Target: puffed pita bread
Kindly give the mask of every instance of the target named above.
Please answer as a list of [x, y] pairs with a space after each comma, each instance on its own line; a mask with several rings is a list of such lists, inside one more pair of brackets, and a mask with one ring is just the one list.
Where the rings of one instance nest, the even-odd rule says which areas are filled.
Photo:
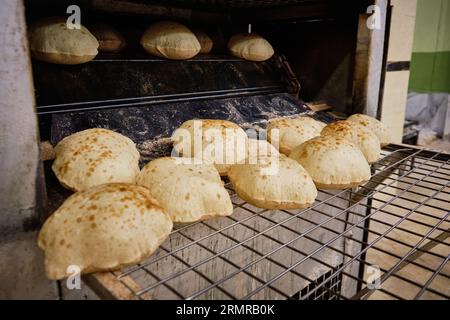
[[346, 139], [350, 142], [354, 143], [362, 152], [369, 163], [375, 163], [379, 158], [381, 153], [380, 142], [378, 138], [374, 132], [359, 124], [359, 123], [347, 121], [337, 121], [327, 125], [322, 131], [321, 135], [331, 135], [336, 137], [340, 137]]
[[356, 114], [351, 116], [346, 120], [358, 123], [363, 126], [373, 131], [377, 136], [380, 141], [381, 146], [386, 146], [392, 142], [392, 134], [389, 128], [384, 124], [380, 121], [372, 117], [366, 115], [360, 114]]
[[202, 31], [198, 30], [194, 30], [194, 33], [198, 40], [201, 46], [200, 53], [206, 54], [210, 53], [213, 47], [213, 42], [209, 35]]
[[141, 44], [146, 51], [156, 56], [176, 60], [190, 59], [199, 53], [201, 49], [201, 46], [198, 40], [192, 31], [185, 26], [177, 22], [167, 21], [162, 21], [153, 24], [145, 31], [141, 38]]
[[120, 32], [110, 25], [101, 23], [97, 23], [90, 27], [91, 31], [99, 43], [98, 51], [102, 52], [111, 53], [116, 53], [120, 52], [125, 48], [127, 43], [125, 39]]
[[258, 62], [267, 60], [273, 56], [274, 51], [271, 45], [267, 40], [260, 36], [256, 34], [241, 33], [243, 34], [239, 34], [233, 35], [230, 39], [228, 43], [228, 48], [230, 52], [233, 56], [251, 61], [256, 61]]
[[360, 185], [369, 180], [371, 176], [370, 168], [362, 152], [353, 144], [342, 138], [330, 136], [321, 136], [312, 139], [304, 143], [293, 150], [290, 157], [301, 164], [311, 176], [318, 189], [344, 189]]
[[185, 158], [180, 158], [162, 157], [154, 160], [148, 163], [141, 171], [137, 179], [138, 184], [149, 189], [152, 195], [161, 205], [170, 216], [174, 222], [183, 223], [187, 223], [214, 217], [232, 215], [233, 209], [229, 194], [224, 187], [223, 183], [214, 165], [208, 164], [194, 164], [186, 163]]
[[78, 132], [65, 138], [58, 143], [55, 148], [56, 158], [52, 166], [53, 171], [62, 185], [69, 189], [76, 191], [82, 191], [96, 185], [115, 182], [134, 183], [139, 171], [139, 153], [134, 143], [128, 138], [111, 130], [96, 128]]
[[247, 136], [244, 130], [234, 123], [226, 120], [217, 120], [206, 119], [202, 120], [189, 120], [183, 123], [174, 133], [172, 137], [175, 151], [180, 155], [184, 157], [196, 158], [206, 163], [215, 165], [221, 176], [225, 176], [232, 164], [242, 163], [246, 159], [247, 153]]
[[43, 61], [58, 64], [79, 64], [87, 62], [93, 59], [98, 53], [99, 44], [95, 37], [83, 26], [79, 29], [68, 29], [65, 18], [59, 17], [52, 17], [43, 19], [33, 24], [30, 28], [28, 36], [29, 38], [30, 51], [33, 58]]
[[306, 170], [298, 163], [294, 160], [286, 157], [282, 154], [277, 157], [266, 157], [266, 161], [261, 161], [257, 164], [240, 164], [232, 166], [229, 172], [228, 176], [236, 192], [242, 199], [255, 206], [267, 209], [292, 209], [309, 207], [315, 200], [317, 196], [317, 190], [312, 179]]
[[170, 218], [152, 197], [149, 190], [143, 187], [129, 184], [115, 183], [97, 186], [84, 191], [73, 194], [46, 220], [39, 234], [38, 241], [39, 247], [45, 251], [45, 263], [47, 276], [51, 279], [61, 279], [70, 275], [69, 266], [78, 266], [83, 274], [101, 271], [117, 270], [129, 265], [138, 263], [150, 256], [166, 238], [172, 230], [172, 222]]
[[275, 157], [279, 156], [278, 150], [271, 144], [265, 140], [255, 139], [248, 139], [247, 149], [248, 151], [247, 158], [245, 162], [251, 164], [256, 164], [260, 158]]
[[269, 121], [267, 128], [267, 135], [268, 141], [275, 144], [273, 129], [278, 129], [278, 143], [280, 152], [288, 156], [294, 148], [311, 139], [320, 135], [322, 130], [327, 125], [308, 116], [299, 116], [301, 117], [289, 118], [276, 118]]

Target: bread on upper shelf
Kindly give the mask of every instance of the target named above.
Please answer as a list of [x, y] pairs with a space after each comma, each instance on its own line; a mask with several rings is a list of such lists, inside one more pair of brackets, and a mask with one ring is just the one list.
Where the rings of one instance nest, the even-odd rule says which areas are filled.
[[255, 61], [258, 62], [267, 60], [273, 56], [274, 51], [271, 45], [267, 40], [260, 36], [256, 34], [250, 33], [241, 33], [232, 36], [229, 40], [228, 44], [228, 48], [230, 52], [233, 56], [251, 61]]
[[177, 22], [169, 21], [160, 21], [162, 22], [157, 22], [148, 27], [141, 38], [141, 44], [146, 51], [156, 56], [176, 60], [190, 59], [199, 53], [201, 49], [201, 46], [195, 34], [187, 27]]
[[81, 25], [79, 29], [71, 29], [67, 26], [66, 19], [61, 17], [50, 17], [38, 21], [32, 24], [29, 31], [29, 39], [30, 51], [33, 58], [51, 63], [60, 64], [81, 64], [92, 60], [98, 53], [99, 44], [96, 38], [92, 35], [88, 29]]

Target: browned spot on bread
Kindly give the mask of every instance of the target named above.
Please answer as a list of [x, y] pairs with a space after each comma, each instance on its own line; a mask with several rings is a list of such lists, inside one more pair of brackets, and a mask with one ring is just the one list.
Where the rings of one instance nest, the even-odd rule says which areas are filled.
[[80, 218], [79, 216], [76, 220], [77, 223], [80, 223], [82, 220], [81, 216]]
[[188, 192], [185, 196], [185, 200], [189, 200], [190, 196], [190, 195]]

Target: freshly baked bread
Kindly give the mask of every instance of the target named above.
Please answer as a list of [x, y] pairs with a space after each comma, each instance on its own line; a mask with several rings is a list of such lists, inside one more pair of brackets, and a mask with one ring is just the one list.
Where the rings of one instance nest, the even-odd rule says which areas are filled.
[[312, 139], [295, 148], [290, 155], [291, 158], [299, 162], [311, 176], [318, 189], [344, 189], [360, 185], [370, 179], [371, 175], [369, 166], [363, 154], [357, 146], [340, 137], [328, 136], [321, 136]]
[[355, 144], [362, 152], [369, 163], [374, 163], [379, 159], [381, 151], [380, 142], [378, 138], [375, 133], [363, 126], [356, 122], [344, 121], [337, 121], [327, 125], [322, 131], [321, 135], [331, 135], [335, 137], [340, 137], [349, 141], [350, 142]]
[[233, 165], [230, 170], [228, 176], [236, 192], [242, 199], [255, 206], [267, 209], [287, 209], [304, 208], [310, 206], [314, 201], [317, 196], [317, 191], [312, 179], [305, 169], [294, 160], [281, 155], [274, 157], [265, 157], [266, 161], [260, 158], [259, 164], [243, 164]]
[[213, 42], [209, 35], [204, 32], [199, 30], [195, 30], [194, 33], [201, 46], [200, 53], [206, 54], [210, 53], [213, 47]]
[[230, 39], [228, 43], [228, 48], [231, 54], [236, 57], [245, 59], [251, 61], [263, 61], [267, 60], [273, 56], [274, 51], [270, 43], [265, 39], [258, 35], [254, 34], [247, 34], [244, 33], [240, 34], [233, 35]]
[[95, 37], [99, 43], [98, 51], [102, 52], [111, 53], [117, 53], [123, 50], [126, 45], [126, 41], [124, 37], [113, 27], [109, 25], [101, 23], [93, 24], [90, 29], [92, 33]]
[[139, 167], [138, 163], [140, 155], [134, 143], [128, 138], [111, 130], [96, 128], [78, 132], [65, 138], [58, 143], [55, 148], [56, 158], [52, 166], [52, 169], [62, 185], [69, 189], [76, 191], [80, 191], [85, 190], [93, 186], [105, 183], [119, 182], [134, 183], [136, 178], [139, 173]]
[[185, 158], [178, 158], [163, 157], [154, 160], [148, 163], [142, 170], [137, 179], [138, 184], [149, 189], [152, 195], [160, 204], [170, 216], [174, 222], [185, 223], [192, 222], [218, 216], [224, 216], [231, 215], [233, 211], [233, 207], [228, 193], [224, 187], [221, 179], [214, 165], [206, 164], [192, 164], [184, 163]]
[[99, 44], [95, 37], [83, 26], [79, 29], [68, 29], [65, 18], [56, 17], [41, 20], [35, 23], [30, 27], [29, 36], [30, 51], [33, 58], [51, 63], [60, 64], [79, 64], [87, 62], [93, 59], [99, 53], [97, 51]]
[[384, 124], [380, 121], [376, 119], [366, 115], [360, 114], [356, 114], [351, 116], [346, 120], [358, 123], [363, 126], [373, 131], [377, 136], [382, 146], [386, 146], [392, 142], [392, 135], [390, 129]]
[[203, 120], [190, 120], [183, 123], [174, 133], [172, 137], [175, 151], [180, 155], [184, 157], [195, 158], [209, 164], [214, 164], [220, 175], [225, 176], [232, 164], [242, 163], [246, 159], [247, 153], [247, 136], [244, 130], [234, 123], [226, 120], [214, 120], [207, 119]]
[[143, 187], [128, 184], [114, 183], [100, 185], [72, 195], [46, 220], [39, 234], [38, 241], [39, 247], [45, 251], [45, 263], [47, 276], [51, 279], [61, 279], [70, 275], [69, 265], [79, 267], [82, 274], [102, 271], [117, 270], [129, 265], [138, 263], [150, 256], [166, 238], [172, 230], [172, 222], [170, 218], [151, 196], [150, 191]]
[[[326, 124], [307, 116], [300, 116], [302, 117], [288, 118], [276, 118], [269, 121], [267, 128], [267, 135], [268, 139], [272, 144], [276, 145], [278, 144], [280, 152], [288, 156], [293, 149], [304, 142], [320, 135], [321, 131], [325, 126]], [[275, 141], [275, 137], [272, 131], [274, 129], [278, 129], [278, 141]]]
[[278, 157], [279, 153], [277, 149], [271, 144], [265, 140], [255, 139], [248, 139], [248, 143], [247, 147], [248, 153], [245, 163], [250, 164], [256, 164], [260, 158], [271, 157]]
[[180, 23], [168, 21], [156, 22], [147, 29], [142, 36], [141, 40], [141, 44], [146, 51], [153, 55], [169, 59], [180, 60], [192, 58], [200, 52], [201, 47], [199, 42], [192, 31]]

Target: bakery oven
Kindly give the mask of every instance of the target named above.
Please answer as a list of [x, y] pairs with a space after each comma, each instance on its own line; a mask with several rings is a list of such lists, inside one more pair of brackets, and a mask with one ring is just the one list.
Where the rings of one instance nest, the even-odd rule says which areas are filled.
[[[81, 23], [88, 26], [99, 21], [114, 25], [126, 39], [127, 46], [121, 53], [100, 53], [92, 61], [77, 65], [61, 65], [32, 60], [29, 72], [33, 79], [35, 104], [34, 114], [37, 119], [39, 133], [36, 143], [41, 145], [41, 157], [35, 170], [36, 202], [28, 222], [28, 230], [38, 230], [43, 221], [72, 193], [59, 184], [51, 169], [53, 147], [66, 136], [85, 129], [100, 127], [117, 131], [133, 140], [139, 149], [141, 166], [154, 158], [170, 154], [172, 148], [171, 133], [185, 121], [191, 119], [226, 119], [263, 134], [269, 119], [304, 114], [326, 123], [358, 113], [379, 117], [387, 49], [382, 45], [389, 33], [389, 1], [286, 0], [282, 1], [204, 1], [200, 0], [146, 1], [123, 1], [103, 0], [67, 1], [25, 1], [25, 24], [30, 25], [37, 19], [48, 16], [68, 16], [67, 7], [76, 4], [81, 10]], [[240, 199], [225, 178], [225, 186], [230, 193], [235, 212], [231, 216], [175, 226], [169, 237], [149, 259], [121, 270], [83, 276], [83, 282], [102, 298], [125, 299], [291, 299], [450, 298], [449, 240], [450, 155], [392, 143], [383, 149], [381, 159], [371, 166], [372, 180], [357, 188], [335, 191], [320, 190], [317, 200], [310, 208], [299, 210], [270, 210], [257, 208]], [[214, 42], [213, 51], [185, 60], [169, 60], [150, 55], [139, 46], [139, 37], [148, 25], [159, 20], [174, 20], [209, 33]], [[226, 48], [227, 39], [235, 33], [249, 31], [260, 34], [272, 44], [275, 54], [265, 62], [252, 62], [230, 56]]]

